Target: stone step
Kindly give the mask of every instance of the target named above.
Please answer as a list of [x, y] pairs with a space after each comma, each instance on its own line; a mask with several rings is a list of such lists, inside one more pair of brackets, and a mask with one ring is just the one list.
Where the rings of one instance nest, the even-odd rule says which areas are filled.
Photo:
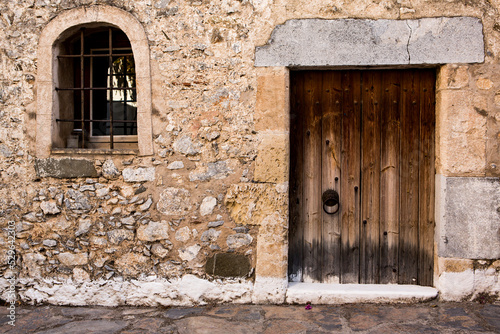
[[427, 287], [414, 285], [376, 284], [331, 284], [290, 282], [286, 294], [286, 302], [293, 304], [305, 304], [309, 302], [313, 304], [333, 304], [356, 303], [384, 303], [395, 302], [399, 303], [416, 302], [421, 302], [431, 300], [438, 296], [438, 290], [432, 287]]

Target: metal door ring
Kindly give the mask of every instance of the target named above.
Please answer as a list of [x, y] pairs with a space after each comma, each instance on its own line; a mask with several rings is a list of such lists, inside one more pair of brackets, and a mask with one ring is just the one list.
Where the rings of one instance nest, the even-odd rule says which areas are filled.
[[338, 212], [340, 207], [339, 197], [338, 193], [334, 190], [332, 189], [328, 189], [322, 194], [323, 210], [328, 214], [334, 214]]

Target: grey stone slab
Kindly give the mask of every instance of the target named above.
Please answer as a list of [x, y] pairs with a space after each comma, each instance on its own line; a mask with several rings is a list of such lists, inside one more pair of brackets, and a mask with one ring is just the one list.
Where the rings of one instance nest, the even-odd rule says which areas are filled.
[[212, 275], [226, 277], [244, 277], [249, 274], [251, 269], [251, 265], [248, 257], [242, 254], [226, 253], [216, 253], [211, 257], [207, 260], [205, 268], [207, 274]]
[[449, 257], [473, 259], [495, 259], [500, 258], [500, 179], [483, 177], [450, 177], [438, 176], [436, 186], [438, 199], [437, 204], [437, 230], [439, 237], [438, 255], [444, 257]]
[[[72, 320], [59, 314], [59, 307], [45, 306], [35, 308], [28, 306], [16, 306], [16, 313], [15, 326], [12, 326], [7, 323], [0, 324], [0, 333], [33, 333], [42, 328], [44, 329], [63, 325], [68, 323]], [[5, 318], [10, 320], [6, 315]]]
[[255, 66], [362, 66], [385, 65], [434, 64], [453, 63], [475, 63], [484, 61], [484, 46], [482, 24], [480, 19], [469, 17], [426, 18], [415, 20], [376, 20], [354, 19], [323, 20], [319, 19], [306, 19], [290, 20], [274, 29], [268, 44], [256, 48]]
[[60, 311], [63, 316], [70, 317], [80, 317], [86, 319], [86, 320], [95, 319], [111, 318], [113, 314], [113, 310], [108, 308], [101, 307], [97, 307], [64, 307], [60, 308]]
[[89, 177], [97, 177], [98, 175], [94, 165], [94, 162], [89, 160], [68, 158], [58, 159], [49, 158], [45, 159], [36, 159], [35, 164], [35, 169], [38, 177], [70, 178]]
[[485, 305], [483, 308], [478, 311], [479, 315], [484, 318], [489, 326], [493, 328], [499, 333], [500, 333], [500, 305]]
[[176, 320], [181, 319], [187, 316], [197, 315], [202, 313], [206, 310], [203, 308], [197, 307], [199, 308], [174, 308], [167, 310], [164, 314], [165, 317]]
[[124, 321], [120, 321], [116, 320], [113, 321], [109, 320], [86, 320], [82, 321], [74, 321], [65, 325], [56, 328], [36, 333], [41, 334], [78, 334], [82, 333], [91, 334], [109, 334], [118, 333], [128, 325], [128, 323]]
[[408, 45], [408, 51], [410, 55], [410, 64], [433, 64], [456, 63], [479, 63], [484, 61], [484, 38], [482, 30], [482, 24], [480, 19], [471, 17], [462, 17], [446, 18], [428, 18], [417, 20], [408, 20], [407, 23], [411, 30], [411, 36]]
[[177, 326], [179, 334], [190, 334], [194, 333], [203, 334], [223, 333], [242, 334], [246, 334], [261, 333], [263, 330], [263, 324], [255, 321], [245, 322], [234, 322], [226, 320], [203, 316], [187, 318], [175, 321], [175, 325]]

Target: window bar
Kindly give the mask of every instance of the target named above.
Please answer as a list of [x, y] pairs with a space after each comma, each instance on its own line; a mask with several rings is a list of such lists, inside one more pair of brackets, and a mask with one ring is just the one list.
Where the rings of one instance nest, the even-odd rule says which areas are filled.
[[[109, 57], [109, 54], [85, 54], [83, 56], [86, 58]], [[74, 54], [70, 55], [58, 55], [57, 57], [58, 59], [63, 58], [79, 58], [82, 56], [79, 54], [72, 55]], [[130, 56], [133, 54], [131, 53], [115, 53], [114, 56]]]
[[[80, 87], [83, 88], [84, 86], [84, 78], [85, 80], [84, 71], [84, 56], [83, 58], [84, 52], [84, 28], [82, 28], [81, 31], [80, 56], [81, 78], [80, 83]], [[81, 118], [82, 120], [81, 125], [82, 141], [82, 145], [81, 149], [85, 147], [85, 124], [83, 120], [84, 120], [84, 109], [85, 91], [82, 89], [80, 94], [81, 98]]]
[[[85, 90], [92, 91], [103, 90], [107, 90], [110, 88], [106, 87], [88, 87], [80, 88], [76, 87], [70, 88], [63, 88], [55, 87], [56, 91], [76, 91]], [[126, 90], [124, 89], [131, 90], [135, 90], [137, 89], [132, 87], [128, 88], [125, 88], [115, 87], [112, 89], [117, 90]]]
[[[127, 77], [127, 65], [128, 65], [127, 61], [127, 57], [123, 57], [123, 66], [122, 70], [123, 76], [124, 88], [128, 88]], [[127, 89], [123, 90], [123, 120], [127, 120]], [[122, 123], [123, 129], [123, 134], [127, 136], [129, 128], [127, 123]]]
[[109, 93], [110, 99], [109, 97], [110, 121], [110, 149], [114, 149], [113, 136], [113, 73], [114, 75], [113, 70], [112, 43], [112, 30], [113, 29], [109, 28], [109, 57], [110, 79], [110, 88]]
[[[85, 119], [59, 119], [59, 118], [55, 120], [58, 122], [79, 122], [81, 121], [90, 123], [95, 122], [105, 122], [109, 123], [109, 120], [107, 119], [103, 120]], [[136, 120], [116, 120], [113, 122], [118, 123], [136, 123]]]

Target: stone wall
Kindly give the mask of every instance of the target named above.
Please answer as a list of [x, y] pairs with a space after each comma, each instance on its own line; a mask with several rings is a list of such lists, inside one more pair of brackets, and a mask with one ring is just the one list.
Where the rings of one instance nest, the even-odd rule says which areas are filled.
[[[281, 67], [254, 67], [255, 48], [266, 45], [275, 27], [292, 19], [384, 19], [391, 20], [465, 16], [478, 18], [482, 21], [486, 56], [481, 64], [452, 64], [439, 66], [437, 87], [436, 172], [443, 178], [489, 178], [497, 180], [500, 175], [500, 26], [498, 1], [354, 1], [222, 0], [218, 1], [144, 0], [3, 0], [0, 13], [0, 226], [4, 232], [0, 236], [0, 287], [7, 288], [6, 278], [14, 275], [19, 278], [19, 296], [27, 303], [86, 304], [188, 305], [213, 301], [258, 302], [283, 302], [286, 284], [288, 209], [288, 69]], [[49, 158], [36, 156], [37, 99], [42, 92], [39, 79], [45, 72], [37, 66], [40, 55], [39, 38], [42, 31], [56, 16], [76, 8], [95, 9], [95, 6], [111, 6], [132, 14], [143, 27], [150, 46], [153, 155], [53, 154]], [[469, 298], [483, 292], [494, 294], [500, 292], [498, 255], [443, 251], [437, 246], [436, 284], [447, 299]], [[13, 272], [7, 264], [8, 221], [16, 223], [17, 262]], [[460, 293], [450, 293], [457, 272], [466, 275], [478, 283]], [[443, 218], [436, 229], [436, 243], [457, 230], [440, 228], [454, 223]], [[488, 202], [498, 197], [498, 180], [489, 188], [479, 187]], [[485, 241], [498, 246], [498, 221], [489, 221], [493, 234]], [[476, 215], [461, 221], [464, 226], [475, 226]], [[455, 208], [461, 204], [458, 197], [442, 208]], [[450, 261], [466, 261], [465, 266], [449, 266]], [[437, 200], [446, 201], [441, 193], [436, 193]], [[236, 263], [239, 270], [226, 271]]]

